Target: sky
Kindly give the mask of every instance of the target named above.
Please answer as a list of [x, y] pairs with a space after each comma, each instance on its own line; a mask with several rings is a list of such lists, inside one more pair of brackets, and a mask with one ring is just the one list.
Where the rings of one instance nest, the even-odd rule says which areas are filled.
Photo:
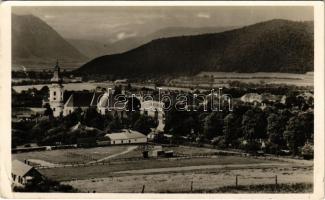
[[199, 7], [198, 6], [192, 7], [177, 6], [169, 7], [102, 7], [52, 7], [42, 7], [13, 7], [12, 12], [19, 15], [28, 14], [32, 14], [40, 18], [48, 24], [64, 37], [72, 39], [103, 40], [102, 39], [114, 42], [131, 37], [143, 36], [154, 32], [162, 28], [179, 26], [186, 27], [210, 27], [243, 26], [252, 24], [263, 21], [274, 19], [285, 19], [297, 21], [309, 21], [313, 20], [313, 7], [293, 6], [288, 7], [282, 6], [254, 6], [241, 6], [223, 7], [219, 6]]

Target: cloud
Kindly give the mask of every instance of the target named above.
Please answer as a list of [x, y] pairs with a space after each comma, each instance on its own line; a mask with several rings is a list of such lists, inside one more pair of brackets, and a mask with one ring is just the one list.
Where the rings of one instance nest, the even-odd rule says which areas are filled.
[[117, 40], [122, 40], [123, 39], [137, 36], [137, 33], [135, 32], [129, 33], [125, 32], [121, 32], [116, 35]]
[[44, 15], [44, 18], [47, 19], [52, 19], [56, 17], [57, 16], [51, 15]]
[[206, 13], [198, 13], [197, 16], [199, 18], [206, 18], [206, 19], [210, 18], [210, 14]]

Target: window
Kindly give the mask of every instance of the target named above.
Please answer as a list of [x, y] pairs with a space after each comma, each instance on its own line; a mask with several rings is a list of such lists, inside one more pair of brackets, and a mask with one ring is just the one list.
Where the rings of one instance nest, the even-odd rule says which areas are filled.
[[55, 96], [53, 99], [54, 100], [56, 100]]
[[113, 141], [113, 144], [115, 144], [115, 141]]
[[131, 143], [131, 140], [129, 140], [129, 143]]
[[55, 111], [55, 108], [53, 108], [53, 111]]
[[122, 145], [123, 144], [123, 140], [121, 140]]
[[56, 96], [56, 91], [55, 92], [54, 90], [53, 95]]

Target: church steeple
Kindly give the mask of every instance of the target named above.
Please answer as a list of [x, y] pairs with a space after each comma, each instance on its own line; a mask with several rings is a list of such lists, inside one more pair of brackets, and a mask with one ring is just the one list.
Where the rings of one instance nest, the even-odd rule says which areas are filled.
[[62, 82], [62, 78], [60, 74], [60, 68], [58, 58], [56, 61], [56, 64], [54, 68], [53, 76], [51, 80], [52, 83], [57, 83], [61, 84]]
[[58, 60], [57, 59], [54, 69], [53, 76], [51, 79], [51, 85], [49, 88], [49, 102], [50, 106], [53, 111], [53, 116], [58, 117], [56, 116], [60, 116], [63, 112], [64, 106], [63, 98], [64, 92], [64, 87], [62, 84], [62, 78], [60, 75], [60, 68]]

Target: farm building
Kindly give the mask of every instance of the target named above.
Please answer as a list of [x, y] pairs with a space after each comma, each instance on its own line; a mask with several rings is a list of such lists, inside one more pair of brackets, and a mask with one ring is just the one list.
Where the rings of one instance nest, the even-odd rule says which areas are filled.
[[147, 136], [139, 132], [131, 130], [125, 129], [124, 129], [120, 132], [108, 134], [105, 135], [105, 137], [111, 142], [109, 143], [113, 145], [116, 144], [133, 144], [146, 143], [147, 141]]
[[22, 162], [18, 160], [14, 160], [12, 163], [12, 184], [15, 186], [24, 187], [24, 186], [32, 181], [38, 180], [42, 180], [43, 178], [43, 176], [33, 167]]

